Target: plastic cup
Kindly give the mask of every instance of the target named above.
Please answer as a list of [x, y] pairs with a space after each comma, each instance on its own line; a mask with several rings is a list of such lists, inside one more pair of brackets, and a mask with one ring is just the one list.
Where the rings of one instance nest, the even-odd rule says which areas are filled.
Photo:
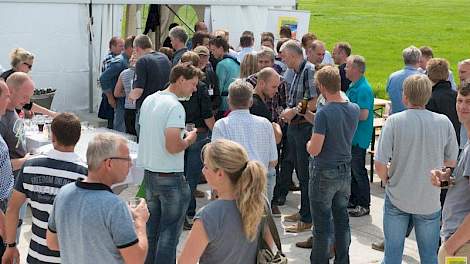
[[195, 128], [195, 124], [193, 123], [187, 123], [185, 127], [185, 131], [190, 132], [194, 130]]
[[132, 197], [127, 200], [128, 205], [131, 209], [135, 209], [141, 202], [144, 199], [140, 197]]

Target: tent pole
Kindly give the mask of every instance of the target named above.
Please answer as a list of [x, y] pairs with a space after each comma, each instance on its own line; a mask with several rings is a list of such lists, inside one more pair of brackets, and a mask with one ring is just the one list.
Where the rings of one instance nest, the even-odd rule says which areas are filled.
[[94, 93], [93, 82], [93, 43], [92, 28], [93, 24], [92, 7], [92, 1], [90, 1], [89, 6], [89, 45], [88, 54], [89, 74], [89, 113], [93, 113], [94, 105], [94, 96], [93, 91]]

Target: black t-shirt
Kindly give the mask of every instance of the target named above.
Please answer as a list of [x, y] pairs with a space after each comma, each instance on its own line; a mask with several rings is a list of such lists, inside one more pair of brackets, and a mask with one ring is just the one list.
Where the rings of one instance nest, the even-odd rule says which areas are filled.
[[139, 110], [143, 102], [147, 96], [164, 89], [169, 80], [169, 78], [171, 67], [171, 63], [166, 55], [162, 53], [158, 52], [152, 52], [143, 56], [136, 62], [134, 82], [133, 85], [134, 88], [143, 88], [143, 93], [141, 97], [136, 101], [136, 106]]
[[15, 72], [15, 70], [11, 69], [9, 70], [8, 70], [4, 72], [0, 75], [0, 78], [4, 80], [5, 82], [9, 76]]
[[211, 99], [208, 92], [207, 85], [203, 82], [199, 82], [197, 87], [197, 91], [192, 94], [189, 101], [181, 101], [186, 113], [186, 123], [194, 123], [197, 128], [207, 128], [206, 124], [205, 124], [204, 120], [209, 118], [213, 116], [211, 103]]
[[258, 94], [253, 94], [253, 103], [250, 109], [250, 112], [251, 114], [267, 118], [271, 123], [272, 121], [272, 115], [271, 111], [267, 108], [266, 104], [261, 98]]
[[345, 92], [349, 89], [349, 86], [351, 82], [346, 76], [346, 72], [345, 70], [346, 64], [340, 64], [342, 65], [338, 66], [341, 79], [341, 89], [344, 93]]

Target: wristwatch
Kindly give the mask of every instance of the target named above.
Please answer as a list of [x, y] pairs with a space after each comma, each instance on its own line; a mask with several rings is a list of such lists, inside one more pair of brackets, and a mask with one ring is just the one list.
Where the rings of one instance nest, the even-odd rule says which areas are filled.
[[11, 243], [5, 243], [6, 247], [11, 248], [16, 247], [17, 243], [15, 242]]

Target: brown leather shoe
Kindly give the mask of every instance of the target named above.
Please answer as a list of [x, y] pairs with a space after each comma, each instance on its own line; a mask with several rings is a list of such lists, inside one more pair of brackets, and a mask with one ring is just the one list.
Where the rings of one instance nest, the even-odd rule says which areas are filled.
[[300, 221], [299, 220], [296, 224], [289, 226], [285, 227], [285, 231], [289, 233], [299, 233], [303, 232], [310, 231], [312, 227], [312, 223], [307, 223]]
[[288, 215], [284, 216], [284, 221], [287, 222], [298, 222], [300, 219], [300, 215], [298, 212], [290, 215]]
[[277, 218], [281, 217], [281, 212], [278, 206], [274, 205], [272, 205], [271, 208], [272, 212], [272, 216]]
[[204, 192], [197, 189], [194, 191], [194, 196], [197, 198], [203, 198], [205, 197], [205, 193]]
[[313, 245], [313, 237], [311, 236], [305, 241], [297, 242], [295, 245], [300, 248], [302, 248], [311, 249]]

